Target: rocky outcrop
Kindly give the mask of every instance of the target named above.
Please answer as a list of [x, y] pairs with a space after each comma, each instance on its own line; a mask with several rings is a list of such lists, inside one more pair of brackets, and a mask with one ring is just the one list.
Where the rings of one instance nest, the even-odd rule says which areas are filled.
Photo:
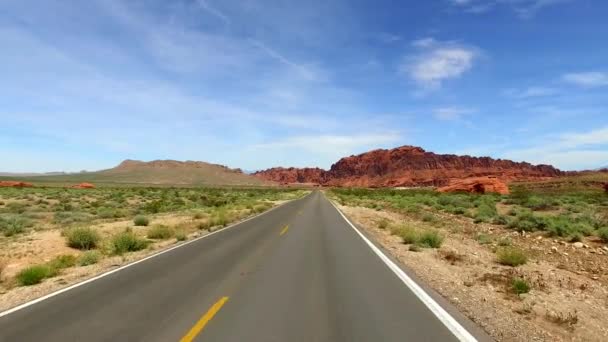
[[608, 195], [608, 183], [604, 183], [603, 186], [604, 190]]
[[148, 162], [127, 159], [122, 162], [116, 167], [106, 171], [119, 172], [124, 172], [143, 168], [152, 169], [207, 169], [211, 167], [215, 167], [221, 169], [222, 171], [239, 174], [243, 174], [242, 169], [232, 169], [223, 165], [197, 161], [187, 161], [165, 160], [156, 160]]
[[303, 183], [323, 184], [325, 180], [326, 171], [319, 168], [286, 168], [279, 167], [253, 173], [252, 175], [265, 180], [277, 182], [282, 184]]
[[451, 180], [447, 186], [438, 188], [437, 191], [442, 192], [464, 192], [482, 194], [487, 193], [510, 194], [507, 184], [506, 184], [495, 177], [472, 177], [474, 178], [456, 179]]
[[331, 186], [364, 187], [399, 187], [422, 186], [447, 186], [452, 179], [459, 179], [475, 177], [494, 176], [504, 182], [515, 180], [541, 179], [559, 176], [563, 172], [548, 165], [535, 165], [485, 157], [478, 157], [436, 154], [413, 146], [404, 146], [393, 149], [380, 149], [354, 156], [343, 158], [331, 166], [329, 172], [318, 169], [313, 173], [307, 172], [299, 172], [306, 169], [277, 168], [259, 172], [254, 175], [265, 179], [281, 182], [288, 182], [315, 183]]
[[94, 189], [95, 187], [95, 185], [90, 183], [81, 183], [72, 186], [69, 188], [80, 189]]
[[0, 181], [0, 187], [16, 187], [20, 188], [27, 187], [33, 187], [33, 184], [25, 182], [15, 181]]

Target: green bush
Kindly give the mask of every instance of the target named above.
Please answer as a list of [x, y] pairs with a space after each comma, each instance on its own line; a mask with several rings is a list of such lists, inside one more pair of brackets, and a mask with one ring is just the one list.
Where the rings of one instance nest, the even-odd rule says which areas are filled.
[[403, 227], [399, 230], [397, 235], [401, 237], [403, 241], [404, 244], [415, 244], [419, 242], [420, 236], [419, 232], [415, 229], [410, 227]]
[[146, 216], [139, 215], [135, 217], [133, 221], [135, 226], [148, 226], [150, 221], [149, 220]]
[[31, 221], [21, 217], [17, 216], [10, 216], [6, 218], [0, 218], [0, 230], [4, 236], [8, 237], [11, 236], [22, 233], [24, 232], [26, 228], [32, 225]]
[[422, 221], [427, 222], [435, 222], [437, 220], [435, 216], [433, 214], [427, 213], [423, 215], [422, 220]]
[[514, 293], [519, 295], [520, 294], [528, 293], [529, 292], [531, 288], [527, 281], [521, 278], [513, 278], [511, 284], [511, 288]]
[[175, 237], [177, 241], [183, 241], [187, 240], [187, 236], [183, 231], [179, 231], [175, 233]]
[[433, 248], [439, 248], [441, 245], [443, 241], [443, 237], [436, 231], [432, 230], [428, 230], [421, 233], [420, 234], [418, 240], [416, 244], [422, 247]]
[[100, 253], [96, 251], [88, 251], [84, 253], [83, 253], [78, 260], [78, 264], [81, 266], [86, 266], [98, 263], [101, 257]]
[[67, 240], [67, 245], [72, 248], [83, 250], [89, 250], [97, 247], [99, 243], [100, 239], [99, 235], [94, 229], [86, 227], [82, 227], [76, 228], [69, 229], [65, 231], [65, 235]]
[[20, 271], [16, 276], [17, 283], [21, 286], [28, 286], [37, 284], [41, 282], [46, 278], [56, 275], [56, 271], [47, 265], [35, 265], [26, 268]]
[[492, 241], [493, 241], [491, 236], [487, 234], [480, 233], [478, 234], [477, 234], [475, 238], [478, 242], [479, 244], [483, 245], [492, 243]]
[[491, 222], [498, 215], [495, 202], [492, 198], [488, 197], [483, 197], [478, 206], [475, 216], [475, 220], [478, 222]]
[[512, 247], [505, 247], [498, 250], [497, 255], [497, 259], [500, 264], [514, 267], [525, 264], [528, 259], [526, 255], [522, 250]]
[[144, 249], [148, 246], [148, 241], [147, 241], [136, 236], [133, 232], [127, 230], [123, 232], [115, 235], [111, 240], [111, 249], [112, 253], [117, 255], [121, 255], [128, 252], [138, 251]]
[[50, 267], [55, 270], [59, 270], [67, 268], [72, 267], [77, 264], [76, 263], [77, 259], [74, 255], [60, 255], [51, 260], [47, 265]]
[[163, 225], [153, 225], [149, 230], [147, 234], [147, 237], [151, 239], [161, 239], [159, 240], [167, 239], [171, 238], [174, 234], [174, 232], [170, 227]]
[[598, 235], [604, 242], [608, 243], [608, 227], [603, 227], [605, 228], [600, 228], [598, 231]]

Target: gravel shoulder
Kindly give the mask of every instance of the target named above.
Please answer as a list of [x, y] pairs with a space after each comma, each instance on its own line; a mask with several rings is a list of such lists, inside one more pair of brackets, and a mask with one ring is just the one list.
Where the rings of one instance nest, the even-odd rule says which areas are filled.
[[[607, 341], [608, 334], [608, 250], [590, 241], [575, 245], [547, 238], [539, 234], [520, 234], [497, 225], [485, 224], [475, 224], [469, 219], [448, 214], [436, 214], [437, 220], [433, 222], [424, 222], [406, 215], [383, 210], [338, 205], [340, 209], [354, 222], [365, 230], [397, 259], [479, 325], [497, 341]], [[437, 229], [445, 238], [440, 249], [424, 249], [414, 252], [397, 236], [391, 235], [389, 229], [379, 229], [380, 221], [417, 227]], [[530, 260], [524, 265], [517, 267], [504, 266], [497, 263], [495, 252], [505, 240], [511, 245], [525, 251]], [[523, 278], [532, 287], [528, 293], [518, 295], [511, 290], [513, 278]]]

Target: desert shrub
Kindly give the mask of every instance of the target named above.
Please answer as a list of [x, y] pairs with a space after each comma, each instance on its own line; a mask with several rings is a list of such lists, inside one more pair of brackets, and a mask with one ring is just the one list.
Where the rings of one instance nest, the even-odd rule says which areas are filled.
[[78, 260], [78, 264], [81, 266], [86, 266], [98, 263], [101, 257], [100, 253], [96, 251], [87, 251], [80, 256]]
[[535, 216], [531, 211], [527, 210], [517, 211], [515, 218], [508, 223], [508, 227], [520, 231], [529, 231], [543, 230], [546, 228], [546, 224], [545, 220], [541, 217]]
[[170, 238], [174, 235], [174, 231], [169, 227], [164, 225], [153, 225], [149, 230], [147, 234], [147, 237], [151, 239], [159, 239], [161, 240]]
[[487, 234], [480, 233], [476, 235], [475, 239], [476, 239], [478, 243], [483, 245], [492, 243], [492, 238], [491, 236]]
[[386, 229], [388, 227], [389, 223], [389, 221], [387, 219], [383, 218], [378, 223], [378, 228], [381, 229]]
[[210, 226], [218, 226], [225, 227], [230, 221], [227, 216], [226, 211], [222, 210], [213, 215], [210, 221]]
[[116, 209], [107, 207], [102, 207], [98, 209], [97, 210], [97, 216], [104, 219], [111, 218], [120, 217]]
[[498, 246], [504, 247], [511, 246], [512, 244], [512, 240], [510, 238], [506, 237], [498, 240]]
[[534, 211], [539, 211], [548, 210], [552, 209], [553, 205], [552, 201], [546, 198], [541, 197], [537, 196], [531, 196], [523, 203], [522, 204], [526, 207], [531, 209]]
[[404, 244], [415, 244], [419, 242], [420, 236], [419, 232], [415, 229], [410, 227], [401, 227], [397, 234], [399, 236], [402, 238]]
[[199, 230], [207, 230], [211, 227], [211, 223], [210, 220], [205, 220], [207, 221], [199, 222], [197, 226]]
[[55, 270], [59, 270], [67, 268], [72, 267], [77, 264], [76, 263], [77, 259], [74, 255], [59, 255], [50, 261], [47, 265], [50, 267]]
[[497, 260], [500, 264], [514, 267], [525, 264], [527, 261], [527, 257], [525, 253], [521, 250], [513, 247], [505, 247], [497, 250]]
[[206, 216], [201, 212], [196, 212], [197, 213], [194, 213], [192, 218], [194, 219], [192, 220], [198, 220], [203, 218]]
[[17, 283], [21, 286], [28, 286], [37, 284], [41, 282], [46, 278], [52, 277], [56, 274], [56, 270], [53, 269], [47, 265], [35, 265], [26, 268], [20, 271], [16, 276]]
[[443, 241], [443, 237], [436, 231], [432, 230], [428, 230], [421, 233], [420, 234], [418, 240], [416, 244], [423, 247], [432, 248], [439, 248], [441, 245]]
[[427, 222], [435, 222], [437, 220], [435, 216], [433, 214], [427, 213], [422, 216], [422, 221]]
[[568, 238], [569, 242], [581, 242], [583, 238], [583, 235], [579, 232], [573, 232]]
[[265, 203], [261, 204], [254, 206], [254, 212], [259, 213], [261, 213], [271, 208], [272, 206], [272, 204], [268, 203]]
[[67, 240], [67, 245], [72, 248], [83, 250], [89, 250], [97, 247], [99, 243], [100, 239], [99, 235], [94, 229], [86, 227], [67, 229], [64, 233]]
[[133, 221], [135, 226], [148, 226], [150, 221], [149, 220], [146, 216], [139, 215], [135, 217]]
[[24, 213], [27, 209], [27, 205], [25, 203], [15, 202], [11, 202], [7, 204], [6, 204], [5, 208], [8, 212], [13, 213], [20, 214]]
[[492, 224], [501, 225], [508, 225], [509, 223], [510, 222], [508, 217], [503, 215], [497, 215], [493, 217], [491, 221]]
[[24, 232], [27, 227], [32, 225], [31, 221], [21, 217], [17, 216], [10, 216], [6, 218], [0, 218], [0, 230], [4, 236], [8, 236], [7, 237], [19, 234]]
[[409, 247], [409, 251], [416, 252], [420, 251], [422, 249], [419, 246], [415, 245], [410, 245]]
[[111, 240], [111, 249], [112, 253], [117, 255], [121, 255], [128, 252], [138, 251], [144, 249], [149, 245], [147, 241], [136, 236], [133, 232], [127, 230], [113, 236]]
[[520, 294], [528, 293], [529, 292], [531, 288], [527, 281], [525, 279], [519, 278], [513, 278], [511, 282], [511, 289], [514, 293], [519, 295]]
[[605, 228], [600, 228], [597, 233], [600, 238], [603, 241], [607, 243], [608, 243], [608, 227], [603, 227]]
[[92, 215], [84, 212], [62, 211], [54, 213], [54, 217], [53, 222], [57, 224], [70, 224], [74, 223], [90, 221], [93, 217]]
[[187, 240], [187, 236], [183, 231], [179, 231], [175, 233], [175, 237], [177, 241], [183, 241]]
[[479, 201], [477, 206], [477, 210], [475, 216], [476, 221], [481, 222], [491, 222], [494, 217], [498, 215], [495, 202], [491, 197], [482, 197]]

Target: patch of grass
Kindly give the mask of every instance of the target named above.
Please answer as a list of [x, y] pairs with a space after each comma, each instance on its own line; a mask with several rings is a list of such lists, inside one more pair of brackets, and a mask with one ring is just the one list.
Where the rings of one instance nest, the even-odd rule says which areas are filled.
[[91, 265], [98, 263], [101, 258], [101, 254], [99, 252], [95, 251], [87, 251], [80, 256], [78, 260], [78, 265], [82, 266], [86, 266]]
[[491, 236], [487, 234], [482, 233], [478, 233], [475, 238], [476, 240], [479, 244], [484, 245], [492, 243], [493, 240]]
[[531, 287], [527, 281], [525, 279], [521, 278], [513, 278], [511, 282], [511, 289], [516, 295], [528, 293], [530, 291]]
[[410, 245], [409, 247], [409, 251], [416, 252], [418, 252], [422, 249], [419, 246], [415, 245]]
[[422, 216], [422, 221], [432, 223], [437, 221], [437, 217], [436, 219], [435, 215], [428, 213], [427, 213]]
[[83, 250], [88, 250], [96, 248], [98, 246], [100, 239], [99, 235], [94, 229], [86, 227], [80, 227], [78, 228], [72, 228], [65, 231], [65, 235], [67, 240], [67, 245], [72, 248]]
[[505, 247], [497, 250], [497, 260], [500, 264], [514, 267], [525, 264], [528, 260], [526, 254], [521, 250], [517, 248], [513, 247]]
[[389, 222], [386, 218], [382, 218], [378, 223], [378, 228], [381, 229], [385, 229], [389, 226]]
[[77, 258], [73, 255], [65, 254], [67, 255], [60, 255], [56, 257], [47, 263], [48, 266], [55, 270], [59, 270], [75, 266], [76, 264]]
[[177, 241], [183, 241], [187, 240], [187, 236], [183, 231], [179, 231], [175, 233], [175, 237]]
[[26, 228], [31, 226], [32, 222], [29, 220], [15, 215], [4, 218], [0, 217], [0, 230], [4, 236], [8, 237], [16, 235], [24, 232]]
[[147, 216], [139, 215], [135, 217], [133, 221], [135, 226], [148, 226], [150, 222], [150, 221]]
[[174, 234], [174, 230], [169, 227], [164, 225], [153, 225], [149, 230], [147, 234], [147, 237], [151, 239], [155, 239], [162, 240], [171, 238]]
[[511, 239], [507, 237], [504, 237], [498, 240], [498, 246], [505, 247], [511, 246], [512, 245], [512, 241]]
[[608, 227], [603, 227], [605, 228], [600, 228], [597, 233], [600, 238], [603, 242], [608, 243]]
[[21, 286], [29, 286], [37, 284], [41, 282], [46, 278], [56, 275], [56, 270], [47, 265], [35, 265], [26, 268], [20, 271], [16, 276], [17, 283]]
[[443, 238], [437, 231], [433, 230], [427, 230], [420, 233], [418, 240], [416, 244], [422, 247], [433, 248], [439, 248], [443, 242]]
[[148, 245], [148, 241], [137, 237], [132, 231], [126, 230], [125, 231], [117, 234], [112, 237], [111, 242], [111, 253], [117, 255], [121, 255], [127, 252], [132, 252], [141, 250], [145, 249]]

